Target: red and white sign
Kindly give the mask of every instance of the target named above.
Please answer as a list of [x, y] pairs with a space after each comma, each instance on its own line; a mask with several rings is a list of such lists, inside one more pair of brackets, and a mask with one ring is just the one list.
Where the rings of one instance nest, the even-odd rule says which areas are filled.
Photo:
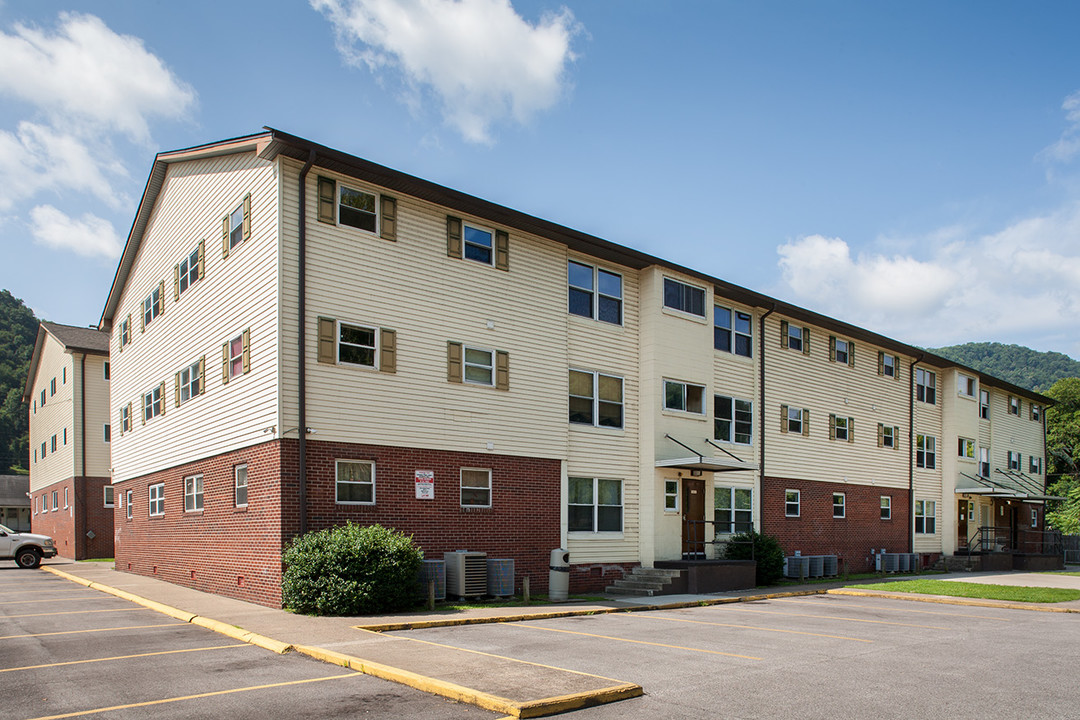
[[434, 499], [434, 472], [425, 470], [415, 470], [415, 491], [417, 499]]

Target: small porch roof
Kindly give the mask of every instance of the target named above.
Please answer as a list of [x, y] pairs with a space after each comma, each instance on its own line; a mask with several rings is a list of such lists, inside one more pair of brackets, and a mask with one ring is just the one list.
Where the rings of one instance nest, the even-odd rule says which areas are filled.
[[[757, 463], [743, 460], [719, 445], [706, 438], [702, 453], [696, 448], [669, 435], [664, 438], [694, 455], [657, 460], [655, 464], [656, 468], [673, 468], [714, 472], [751, 471], [759, 469]], [[717, 455], [717, 450], [724, 455]]]
[[1064, 498], [1045, 494], [1044, 486], [1040, 481], [1020, 471], [995, 468], [991, 477], [985, 477], [960, 473], [955, 488], [957, 494], [977, 495], [1034, 501], [1063, 500]]

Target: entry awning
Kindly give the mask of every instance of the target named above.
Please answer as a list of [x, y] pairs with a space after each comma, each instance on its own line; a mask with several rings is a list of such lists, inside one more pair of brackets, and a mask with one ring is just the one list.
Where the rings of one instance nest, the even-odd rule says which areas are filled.
[[1034, 478], [1019, 471], [996, 468], [992, 477], [975, 476], [960, 472], [955, 490], [957, 494], [977, 495], [1034, 501], [1063, 500], [1064, 498], [1046, 495], [1042, 483]]
[[[673, 468], [714, 472], [757, 470], [759, 466], [755, 463], [743, 460], [707, 438], [703, 441], [710, 447], [702, 447], [710, 454], [699, 453], [697, 449], [669, 435], [664, 435], [665, 439], [694, 454], [690, 456], [671, 458], [656, 461], [655, 466], [659, 468]], [[715, 450], [719, 450], [724, 456], [715, 455]]]

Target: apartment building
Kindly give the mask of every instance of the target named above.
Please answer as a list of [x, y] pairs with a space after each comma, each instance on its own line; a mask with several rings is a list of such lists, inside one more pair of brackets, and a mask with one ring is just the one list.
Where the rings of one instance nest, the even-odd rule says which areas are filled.
[[[997, 403], [1013, 396], [1029, 409], [1047, 400], [901, 343], [676, 265], [281, 132], [270, 131], [157, 156], [99, 326], [109, 334], [112, 370], [109, 407], [116, 434], [112, 453], [117, 568], [270, 605], [280, 603], [281, 549], [295, 534], [348, 521], [394, 526], [411, 534], [430, 557], [461, 548], [514, 559], [535, 590], [546, 587], [550, 549], [569, 548], [574, 590], [600, 589], [633, 567], [668, 560], [713, 558], [730, 533], [753, 527], [778, 535], [792, 552], [841, 554], [852, 568], [872, 563], [872, 548], [938, 555], [954, 551], [961, 529], [949, 521], [962, 494], [988, 502], [1040, 505], [1042, 423], [978, 417], [978, 405], [947, 394], [962, 370]], [[974, 491], [947, 472], [973, 468], [936, 459], [961, 431], [1003, 459], [1007, 451], [1040, 458], [1039, 492], [988, 490], [977, 471]], [[928, 376], [942, 392], [927, 401]]]
[[30, 468], [30, 521], [33, 531], [53, 537], [59, 555], [72, 559], [107, 558], [113, 556], [113, 491], [110, 468], [111, 423], [109, 417], [110, 370], [108, 334], [96, 329], [40, 322], [23, 396], [29, 412]]

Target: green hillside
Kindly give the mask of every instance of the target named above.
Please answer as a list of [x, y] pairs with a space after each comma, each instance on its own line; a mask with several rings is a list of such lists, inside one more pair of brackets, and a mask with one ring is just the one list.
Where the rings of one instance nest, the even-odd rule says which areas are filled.
[[989, 374], [1018, 386], [1044, 393], [1058, 380], [1070, 377], [1080, 377], [1080, 362], [1058, 352], [1039, 352], [1023, 346], [989, 342], [980, 342], [928, 349], [932, 352], [985, 373]]
[[28, 468], [28, 408], [21, 401], [38, 328], [38, 321], [30, 309], [6, 290], [0, 290], [0, 475]]

